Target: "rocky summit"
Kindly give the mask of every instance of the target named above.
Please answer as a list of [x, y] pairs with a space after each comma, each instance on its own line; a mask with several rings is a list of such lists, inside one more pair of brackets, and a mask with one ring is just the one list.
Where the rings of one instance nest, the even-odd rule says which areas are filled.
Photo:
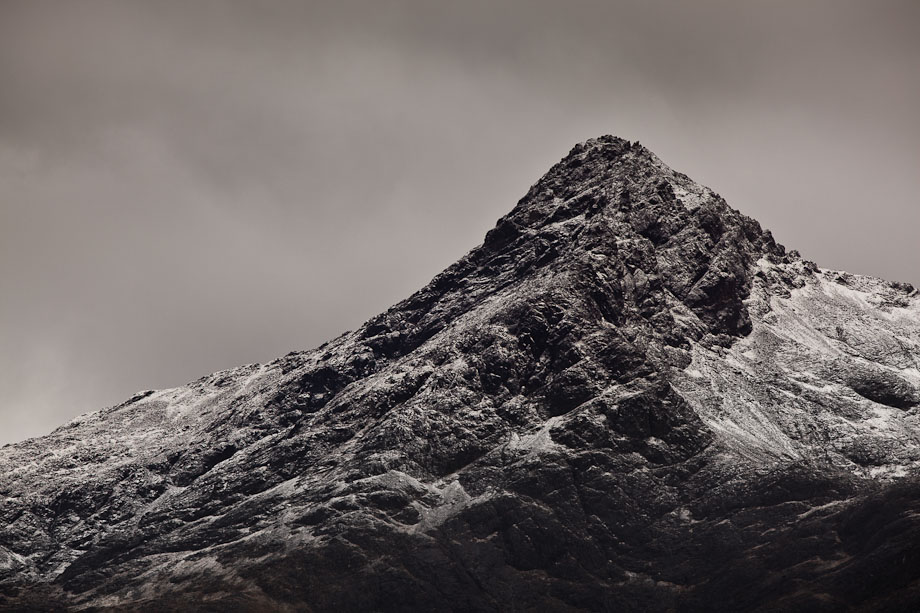
[[82, 416], [46, 436], [0, 449], [0, 609], [14, 611], [916, 611], [920, 606], [920, 297], [912, 286], [820, 268], [778, 244], [757, 222], [732, 209], [718, 194], [669, 168], [640, 144], [606, 136], [578, 145], [546, 174], [471, 252], [408, 299], [318, 349], [221, 372], [175, 389], [141, 392], [120, 405]]

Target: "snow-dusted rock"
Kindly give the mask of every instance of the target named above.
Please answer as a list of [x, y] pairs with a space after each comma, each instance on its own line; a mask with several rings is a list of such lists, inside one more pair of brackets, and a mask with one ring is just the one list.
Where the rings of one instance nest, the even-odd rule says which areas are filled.
[[611, 136], [580, 144], [544, 176], [476, 248], [420, 291], [362, 326], [312, 351], [212, 375], [178, 389], [140, 393], [121, 405], [79, 418], [49, 435], [0, 449], [0, 609], [9, 610], [496, 610], [907, 610], [920, 606], [920, 491], [916, 479], [920, 448], [920, 296], [910, 286], [820, 269], [778, 245], [759, 225], [640, 146]]

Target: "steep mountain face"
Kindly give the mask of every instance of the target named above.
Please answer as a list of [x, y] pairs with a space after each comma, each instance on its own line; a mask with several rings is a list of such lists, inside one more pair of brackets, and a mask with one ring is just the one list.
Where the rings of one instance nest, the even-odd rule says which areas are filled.
[[315, 350], [215, 374], [181, 388], [139, 393], [123, 404], [79, 418], [45, 437], [0, 448], [0, 610], [549, 611], [714, 611], [917, 610], [920, 597], [920, 295], [910, 286], [821, 269], [775, 243], [771, 235], [711, 191], [667, 167], [645, 147], [604, 136], [574, 147], [486, 236], [484, 243], [401, 304]]

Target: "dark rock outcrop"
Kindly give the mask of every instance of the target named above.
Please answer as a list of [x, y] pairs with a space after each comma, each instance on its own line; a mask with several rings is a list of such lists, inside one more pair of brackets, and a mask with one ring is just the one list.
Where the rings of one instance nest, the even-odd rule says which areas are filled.
[[920, 378], [920, 299], [910, 286], [821, 270], [775, 243], [771, 236], [712, 191], [671, 170], [642, 146], [606, 136], [577, 146], [545, 175], [472, 251], [407, 300], [320, 348], [208, 376], [185, 387], [137, 395], [124, 404], [79, 418], [47, 436], [0, 449], [0, 610], [553, 611], [751, 611], [912, 610], [920, 606], [920, 510], [918, 393]]

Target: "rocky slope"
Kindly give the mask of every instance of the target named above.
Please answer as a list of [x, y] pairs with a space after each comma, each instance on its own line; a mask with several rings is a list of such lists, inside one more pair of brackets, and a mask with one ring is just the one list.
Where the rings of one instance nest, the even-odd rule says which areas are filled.
[[0, 608], [4, 610], [503, 611], [715, 611], [917, 610], [920, 603], [920, 295], [910, 286], [820, 269], [780, 246], [756, 222], [731, 209], [719, 195], [670, 169], [644, 147], [604, 136], [574, 147], [486, 236], [484, 243], [401, 304], [315, 350], [215, 374], [180, 388], [139, 393], [123, 404], [78, 418], [47, 436], [0, 449]]

